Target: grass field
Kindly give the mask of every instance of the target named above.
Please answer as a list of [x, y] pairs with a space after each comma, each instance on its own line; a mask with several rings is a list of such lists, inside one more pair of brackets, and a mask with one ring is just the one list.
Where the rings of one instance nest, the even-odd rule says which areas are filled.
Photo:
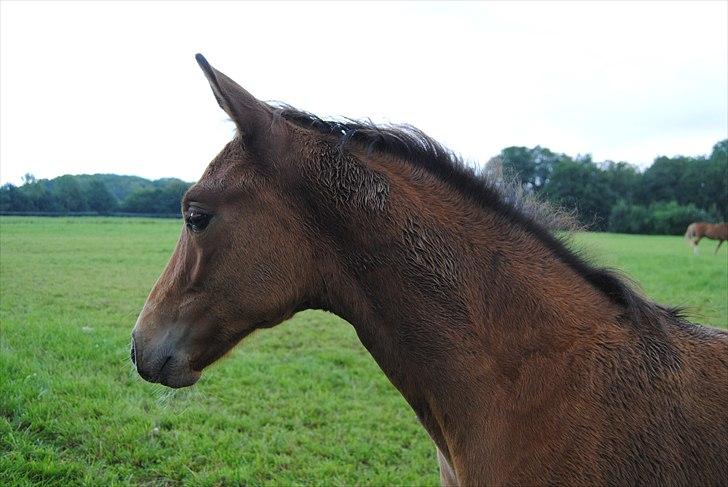
[[[253, 335], [228, 358], [209, 369], [195, 388], [173, 391], [141, 381], [131, 368], [128, 356], [129, 333], [149, 290], [168, 259], [179, 233], [179, 220], [0, 218], [0, 485], [138, 485], [301, 484], [434, 485], [438, 483], [434, 448], [409, 408], [358, 342], [352, 327], [330, 314], [304, 311], [285, 325]], [[728, 327], [728, 248], [712, 256], [714, 243], [703, 242], [701, 255], [695, 258], [680, 237], [654, 237], [582, 233], [575, 240], [600, 262], [620, 268], [637, 281], [648, 295], [664, 303], [687, 306], [691, 318], [720, 327]]]

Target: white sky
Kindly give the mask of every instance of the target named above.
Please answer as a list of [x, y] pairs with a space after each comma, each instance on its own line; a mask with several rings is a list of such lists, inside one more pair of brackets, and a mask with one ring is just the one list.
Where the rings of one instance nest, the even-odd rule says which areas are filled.
[[508, 145], [542, 146], [572, 155], [592, 153], [596, 160], [625, 160], [645, 167], [658, 155], [707, 154], [716, 142], [728, 136], [728, 2], [616, 2], [410, 3], [58, 2], [15, 2], [0, 4], [0, 181], [18, 183], [26, 171], [44, 179], [63, 174], [109, 172], [155, 178], [173, 176], [193, 182], [234, 131], [218, 107], [193, 55], [197, 52], [262, 100], [280, 100], [321, 115], [339, 115], [413, 124], [474, 162], [484, 162]]

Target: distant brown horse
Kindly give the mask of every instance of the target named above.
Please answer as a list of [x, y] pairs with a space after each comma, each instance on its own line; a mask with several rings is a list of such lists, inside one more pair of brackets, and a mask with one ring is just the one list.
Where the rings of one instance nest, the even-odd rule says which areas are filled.
[[414, 128], [379, 127], [366, 123], [327, 121], [291, 108], [264, 104], [197, 55], [218, 102], [237, 125], [238, 135], [228, 143], [182, 200], [184, 228], [170, 261], [152, 290], [132, 332], [132, 359], [143, 378], [177, 388], [196, 383], [203, 369], [256, 329], [271, 327], [310, 307], [328, 310], [348, 320], [383, 371], [411, 405], [437, 447], [443, 483], [469, 485], [728, 485], [728, 332], [687, 323], [676, 311], [646, 300], [615, 274], [587, 263], [487, 181], [477, 176], [442, 146]]
[[698, 244], [703, 237], [719, 241], [713, 253], [717, 253], [724, 240], [728, 240], [728, 223], [724, 222], [724, 223], [713, 224], [702, 222], [695, 222], [697, 223], [692, 223], [688, 226], [684, 236], [692, 245], [695, 254], [698, 254]]

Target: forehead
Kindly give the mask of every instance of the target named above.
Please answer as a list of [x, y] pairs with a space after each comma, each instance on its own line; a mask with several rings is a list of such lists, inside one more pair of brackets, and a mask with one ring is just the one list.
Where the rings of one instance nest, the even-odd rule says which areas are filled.
[[239, 138], [235, 138], [226, 145], [215, 158], [211, 161], [198, 181], [189, 189], [184, 198], [184, 202], [195, 201], [201, 202], [208, 200], [220, 198], [251, 186], [255, 178], [255, 168], [250, 154], [245, 150], [242, 142]]

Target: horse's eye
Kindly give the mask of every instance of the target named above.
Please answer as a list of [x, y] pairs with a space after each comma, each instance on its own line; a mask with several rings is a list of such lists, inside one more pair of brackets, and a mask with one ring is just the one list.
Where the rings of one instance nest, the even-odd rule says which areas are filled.
[[186, 218], [186, 226], [194, 232], [200, 232], [204, 230], [208, 225], [212, 215], [204, 213], [196, 209], [190, 208], [187, 213]]

